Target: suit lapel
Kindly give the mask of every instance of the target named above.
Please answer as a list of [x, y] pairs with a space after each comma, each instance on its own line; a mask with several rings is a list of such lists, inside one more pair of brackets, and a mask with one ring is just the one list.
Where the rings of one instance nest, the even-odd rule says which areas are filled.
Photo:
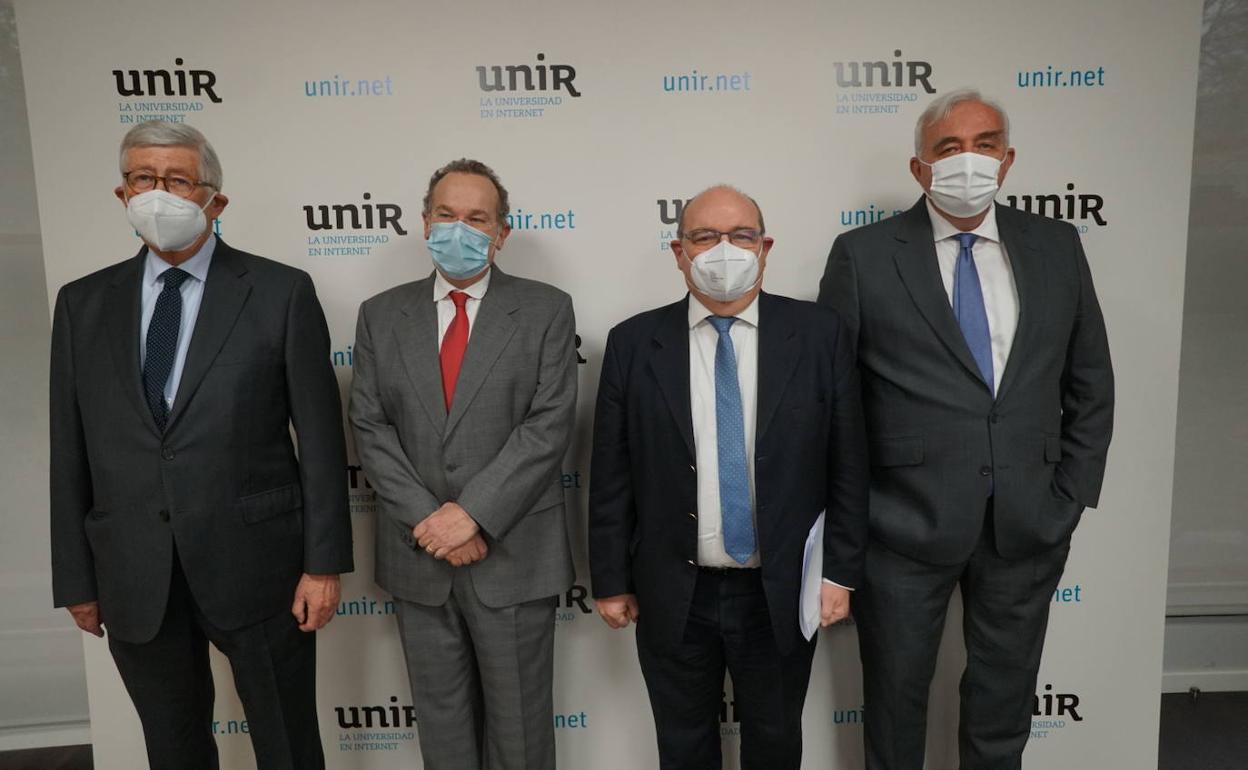
[[444, 439], [449, 437], [477, 394], [499, 356], [515, 333], [517, 326], [511, 315], [521, 306], [514, 291], [513, 279], [494, 266], [489, 287], [479, 306], [470, 332], [469, 341], [457, 380], [451, 410], [446, 423]]
[[447, 416], [442, 386], [439, 353], [437, 344], [438, 326], [437, 309], [432, 296], [433, 279], [429, 278], [418, 282], [413, 285], [409, 303], [402, 308], [403, 319], [394, 327], [400, 357], [417, 396], [433, 425], [440, 431], [446, 426]]
[[1044, 304], [1041, 295], [1043, 291], [1043, 264], [1041, 251], [1029, 236], [1025, 219], [1016, 218], [1013, 210], [998, 205], [996, 209], [998, 229], [1006, 250], [1017, 293], [1019, 313], [1017, 326], [997, 396], [998, 401], [1017, 377], [1018, 362], [1024, 360], [1031, 335], [1041, 324]]
[[139, 348], [139, 336], [141, 332], [141, 320], [142, 282], [147, 251], [144, 247], [135, 258], [121, 268], [111, 283], [107, 311], [107, 319], [112, 357], [124, 392], [144, 423], [153, 433], [160, 434], [143, 394]]
[[971, 374], [982, 383], [982, 377], [952, 311], [941, 274], [933, 240], [934, 236], [924, 200], [920, 199], [916, 205], [899, 217], [899, 227], [896, 236], [900, 246], [893, 256], [899, 273], [914, 303], [943, 344]]
[[669, 306], [652, 339], [652, 343], [656, 348], [650, 360], [651, 371], [670, 410], [691, 457], [696, 456], [691, 413], [690, 390], [690, 362], [688, 316], [688, 297], [683, 301]]
[[759, 309], [757, 397], [757, 408], [755, 446], [759, 446], [776, 412], [785, 390], [795, 371], [799, 353], [797, 342], [797, 332], [783, 308], [771, 295], [759, 292]]
[[184, 412], [234, 326], [239, 314], [251, 291], [251, 284], [243, 278], [248, 270], [232, 248], [219, 239], [210, 264], [200, 306], [173, 406], [165, 432], [170, 431]]

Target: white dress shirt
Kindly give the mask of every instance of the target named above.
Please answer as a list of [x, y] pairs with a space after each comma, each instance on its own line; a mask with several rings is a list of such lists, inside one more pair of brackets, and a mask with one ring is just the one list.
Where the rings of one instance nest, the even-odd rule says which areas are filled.
[[[760, 561], [757, 551], [742, 565], [725, 552], [718, 475], [717, 428], [715, 382], [715, 358], [719, 334], [706, 319], [713, 314], [691, 294], [688, 299], [688, 317], [690, 340], [690, 394], [697, 474], [698, 534], [697, 556], [699, 565], [714, 567], [759, 567]], [[752, 512], [755, 499], [754, 467], [757, 402], [758, 360], [758, 297], [737, 316], [729, 331], [736, 358], [744, 425], [745, 446]]]
[[[1017, 290], [1007, 251], [999, 235], [994, 202], [989, 214], [978, 227], [971, 231], [978, 236], [971, 249], [982, 290], [990, 335], [993, 365], [994, 393], [999, 389], [1018, 324], [1019, 308]], [[940, 214], [927, 198], [926, 203], [932, 226], [940, 272], [947, 296], [952, 307], [954, 276], [960, 245], [956, 237], [961, 232]]]
[[[165, 385], [164, 397], [171, 410], [183, 371], [186, 356], [202, 300], [204, 287], [217, 241], [215, 234], [211, 234], [195, 255], [176, 267], [192, 276], [180, 285], [179, 289], [182, 299], [182, 309], [174, 363]], [[146, 337], [158, 297], [164, 287], [163, 272], [174, 267], [148, 249], [141, 291], [141, 322], [139, 346], [141, 372], [146, 360]]]
[[465, 289], [458, 289], [449, 283], [440, 272], [436, 272], [433, 291], [433, 300], [436, 304], [438, 317], [437, 344], [440, 351], [442, 341], [455, 315], [456, 310], [454, 302], [450, 295], [451, 291], [463, 291], [469, 297], [465, 304], [465, 309], [469, 326], [469, 340], [475, 324], [475, 320], [481, 302], [488, 288], [492, 267], [486, 269], [485, 276]]

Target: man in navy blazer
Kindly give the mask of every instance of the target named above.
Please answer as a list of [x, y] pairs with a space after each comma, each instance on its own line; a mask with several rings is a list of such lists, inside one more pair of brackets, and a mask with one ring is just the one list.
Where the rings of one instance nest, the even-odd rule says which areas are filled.
[[611, 330], [604, 355], [594, 426], [589, 532], [593, 592], [601, 615], [615, 629], [637, 621], [637, 648], [655, 716], [661, 768], [702, 768], [720, 765], [719, 715], [725, 668], [731, 676], [741, 725], [741, 767], [797, 770], [801, 755], [801, 716], [815, 644], [799, 635], [798, 611], [804, 544], [820, 512], [826, 510], [821, 621], [826, 625], [847, 616], [850, 591], [860, 585], [866, 536], [867, 463], [857, 372], [847, 332], [836, 314], [810, 303], [763, 293], [760, 286], [772, 238], [766, 236], [761, 211], [751, 197], [721, 185], [699, 194], [684, 209], [673, 251], [690, 293], [680, 301], [633, 317]]

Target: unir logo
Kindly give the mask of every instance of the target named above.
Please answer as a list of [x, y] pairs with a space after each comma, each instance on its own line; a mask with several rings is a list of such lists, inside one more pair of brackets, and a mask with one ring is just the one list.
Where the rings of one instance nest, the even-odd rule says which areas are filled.
[[537, 63], [533, 65], [508, 65], [476, 66], [480, 90], [487, 92], [500, 91], [555, 91], [566, 90], [571, 97], [580, 97], [582, 93], [573, 85], [576, 74], [574, 66], [563, 64], [545, 64], [545, 53], [537, 53], [536, 57]]
[[371, 203], [371, 193], [365, 191], [362, 196], [364, 203], [358, 204], [303, 205], [308, 230], [368, 230], [392, 228], [397, 235], [408, 235], [401, 223], [402, 209], [398, 204], [386, 203]]
[[911, 88], [921, 85], [928, 94], [936, 93], [936, 89], [930, 83], [932, 67], [930, 62], [918, 60], [902, 61], [902, 51], [896, 48], [893, 61], [871, 61], [835, 62], [836, 82], [842, 88]]
[[395, 728], [416, 726], [417, 722], [414, 706], [408, 705], [399, 706], [397, 696], [390, 696], [390, 705], [346, 706], [334, 706], [339, 728], [344, 729], [373, 728]]
[[212, 71], [200, 69], [185, 70], [180, 68], [184, 63], [183, 58], [175, 58], [175, 64], [180, 69], [168, 70], [161, 69], [149, 70], [113, 70], [117, 93], [123, 97], [136, 96], [179, 96], [186, 97], [206, 95], [213, 103], [221, 103], [222, 99], [215, 92], [216, 76]]

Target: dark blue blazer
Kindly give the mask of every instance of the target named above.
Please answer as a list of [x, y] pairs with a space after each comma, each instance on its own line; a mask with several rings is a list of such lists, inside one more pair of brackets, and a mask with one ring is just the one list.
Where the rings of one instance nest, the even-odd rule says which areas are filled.
[[[688, 299], [632, 317], [609, 332], [596, 406], [590, 492], [589, 543], [594, 597], [636, 593], [640, 607], [639, 632], [661, 646], [675, 645], [682, 637], [697, 575], [697, 472], [690, 401]], [[799, 641], [797, 619], [803, 546], [818, 513], [827, 509], [824, 576], [849, 588], [860, 585], [866, 536], [868, 469], [858, 378], [849, 337], [836, 313], [807, 302], [761, 293], [759, 297], [758, 379], [755, 460], [756, 518], [764, 587], [776, 640], [783, 653]]]

